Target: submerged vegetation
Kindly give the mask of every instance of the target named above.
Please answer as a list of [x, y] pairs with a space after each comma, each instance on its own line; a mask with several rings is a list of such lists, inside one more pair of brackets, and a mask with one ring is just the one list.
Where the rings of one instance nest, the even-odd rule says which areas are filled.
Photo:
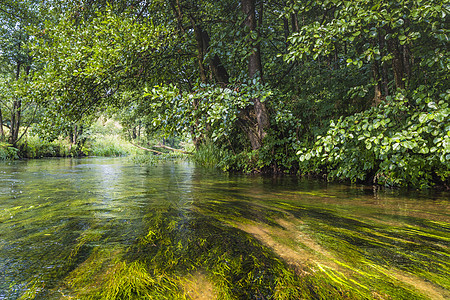
[[[395, 197], [381, 192], [366, 195], [351, 188], [322, 188], [289, 183], [288, 177], [274, 185], [259, 177], [227, 176], [193, 168], [187, 163], [165, 163], [152, 168], [120, 164], [125, 161], [96, 158], [87, 160], [61, 160], [55, 169], [49, 168], [48, 161], [28, 162], [29, 186], [16, 186], [23, 194], [17, 192], [19, 206], [11, 208], [0, 207], [0, 227], [6, 238], [0, 249], [0, 257], [5, 258], [6, 266], [16, 266], [5, 271], [0, 290], [23, 299], [194, 299], [201, 294], [206, 299], [446, 299], [449, 295], [448, 226], [445, 201]], [[117, 183], [105, 192], [104, 183], [91, 173], [105, 173]], [[71, 184], [65, 175], [69, 169], [76, 176]], [[41, 200], [33, 201], [34, 189], [40, 191]], [[3, 282], [8, 278], [17, 278], [15, 283]], [[34, 183], [40, 177], [42, 182]], [[78, 189], [81, 183], [84, 191]]]

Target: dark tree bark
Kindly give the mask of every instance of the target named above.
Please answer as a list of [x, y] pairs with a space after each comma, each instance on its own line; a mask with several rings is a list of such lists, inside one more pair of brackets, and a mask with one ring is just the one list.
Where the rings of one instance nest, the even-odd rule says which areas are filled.
[[207, 71], [203, 63], [204, 62], [204, 58], [208, 50], [209, 44], [209, 36], [204, 36], [207, 35], [203, 30], [200, 25], [196, 24], [195, 20], [192, 16], [190, 17], [192, 26], [194, 30], [194, 33], [197, 44], [197, 62], [199, 70], [199, 74], [201, 82], [203, 83], [207, 83]]
[[226, 69], [223, 65], [218, 55], [216, 54], [211, 61], [210, 66], [212, 72], [215, 78], [216, 82], [222, 85], [227, 85], [229, 82], [229, 75]]
[[[244, 130], [247, 134], [254, 150], [258, 149], [262, 146], [262, 142], [266, 134], [266, 129], [270, 126], [268, 112], [264, 103], [257, 98], [253, 99], [253, 108], [247, 108], [245, 112], [246, 116], [242, 118], [243, 122]], [[262, 81], [262, 68], [260, 50], [259, 44], [249, 34], [249, 43], [251, 47], [251, 53], [248, 58], [248, 73], [250, 78], [255, 78], [258, 74]], [[241, 0], [242, 11], [246, 16], [244, 24], [249, 30], [251, 32], [258, 32], [257, 29], [255, 0]], [[256, 125], [252, 125], [253, 122]]]
[[392, 66], [393, 72], [396, 88], [400, 89], [404, 89], [405, 87], [406, 73], [405, 74], [404, 57], [403, 52], [397, 40], [393, 38], [390, 38], [387, 42], [387, 47], [389, 52], [393, 54], [392, 62]]
[[3, 120], [2, 111], [0, 108], [0, 141], [3, 141], [5, 137], [3, 129]]
[[288, 42], [288, 37], [290, 36], [289, 25], [288, 19], [285, 17], [282, 18], [283, 22], [284, 33], [285, 41], [285, 50], [287, 51], [289, 45]]
[[[372, 76], [375, 83], [374, 90], [374, 97], [372, 101], [372, 106], [376, 106], [380, 104], [383, 98], [382, 91], [382, 76], [380, 70], [380, 64], [378, 60], [374, 57], [373, 59], [372, 66]], [[372, 47], [376, 48], [378, 41], [375, 39], [371, 39], [371, 41]]]
[[294, 32], [298, 32], [300, 31], [299, 27], [298, 18], [296, 13], [292, 13], [291, 16], [292, 31]]
[[[382, 61], [381, 66], [381, 81], [382, 89], [384, 93], [385, 98], [386, 97], [390, 95], [389, 91], [388, 82], [389, 81], [388, 74], [388, 67], [386, 63]], [[378, 40], [380, 51], [381, 58], [386, 56], [386, 51], [385, 46], [386, 48], [385, 38], [385, 34], [383, 34], [379, 29], [378, 36]]]
[[[249, 36], [249, 42], [252, 48], [251, 53], [248, 59], [248, 67], [249, 77], [252, 78], [258, 74], [261, 76], [262, 67], [261, 63], [260, 50], [259, 44], [257, 44], [255, 40]], [[247, 16], [243, 24], [248, 28], [250, 32], [257, 32], [256, 19], [256, 15], [255, 0], [242, 0], [241, 3], [243, 13]]]
[[[209, 50], [210, 44], [210, 38], [208, 32], [203, 29], [201, 25], [197, 24], [195, 19], [191, 16], [191, 21], [193, 26], [196, 39], [197, 43], [198, 58], [198, 62], [200, 73], [200, 78], [203, 83], [207, 83], [207, 69], [204, 64], [204, 59], [207, 54]], [[223, 65], [219, 57], [216, 53], [209, 62], [209, 66], [215, 79], [217, 83], [225, 85], [229, 83], [229, 76], [226, 69]]]
[[408, 44], [404, 44], [402, 48], [403, 52], [403, 62], [404, 70], [406, 78], [406, 84], [408, 84], [408, 82], [411, 77], [411, 61], [412, 55], [410, 50], [410, 46]]
[[379, 65], [377, 60], [374, 60], [372, 64], [372, 70], [373, 78], [375, 82], [374, 91], [374, 96], [372, 104], [374, 106], [376, 106], [380, 104], [383, 98], [382, 93], [382, 88], [380, 70]]

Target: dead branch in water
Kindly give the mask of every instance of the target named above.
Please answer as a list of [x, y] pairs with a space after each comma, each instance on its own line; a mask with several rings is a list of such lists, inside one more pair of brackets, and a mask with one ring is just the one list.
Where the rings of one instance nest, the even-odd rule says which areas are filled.
[[130, 144], [140, 149], [147, 151], [152, 152], [158, 155], [160, 155], [164, 153], [155, 150], [146, 148], [135, 144], [130, 142]]

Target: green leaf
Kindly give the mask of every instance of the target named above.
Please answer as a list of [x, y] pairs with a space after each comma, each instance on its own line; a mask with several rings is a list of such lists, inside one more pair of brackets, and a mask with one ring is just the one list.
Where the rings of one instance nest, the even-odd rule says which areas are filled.
[[435, 102], [429, 102], [427, 105], [429, 108], [436, 109], [438, 108]]
[[424, 154], [430, 153], [429, 152], [429, 151], [428, 147], [424, 146], [426, 147], [422, 147], [419, 151], [419, 153]]
[[406, 148], [411, 149], [412, 149], [416, 146], [415, 145], [412, 141], [405, 141], [402, 143]]
[[404, 24], [404, 20], [403, 19], [399, 19], [394, 23], [398, 26], [402, 26]]
[[428, 118], [426, 113], [423, 113], [419, 115], [419, 121], [420, 123], [424, 123]]

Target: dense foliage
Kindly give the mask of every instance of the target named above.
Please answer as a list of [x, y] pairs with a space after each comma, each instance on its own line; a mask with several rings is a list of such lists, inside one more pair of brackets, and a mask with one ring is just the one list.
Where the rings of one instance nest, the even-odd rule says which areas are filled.
[[0, 4], [2, 26], [0, 124], [0, 135], [14, 147], [29, 127], [47, 140], [66, 138], [82, 147], [80, 137], [87, 134], [89, 125], [100, 115], [113, 116], [121, 121], [125, 137], [150, 148], [159, 142], [179, 146], [192, 142], [196, 149], [196, 161], [228, 170], [251, 172], [286, 172], [323, 175], [330, 179], [370, 182], [391, 186], [407, 186], [420, 187], [449, 184], [449, 80], [448, 23], [449, 5], [444, 1], [407, 0], [402, 2], [383, 1], [272, 1], [268, 0], [184, 1], [54, 1], [43, 2], [25, 1], [18, 3], [7, 1]]
[[[448, 105], [449, 93], [443, 95], [443, 99], [437, 103], [432, 100], [440, 97], [432, 97], [422, 92], [412, 95], [416, 105], [410, 105], [403, 94], [399, 93], [394, 97], [390, 97], [385, 101], [383, 106], [374, 107], [361, 113], [355, 114], [331, 123], [330, 129], [323, 137], [319, 136], [313, 147], [309, 149], [305, 148], [299, 151], [302, 170], [311, 170], [317, 173], [324, 173], [333, 179], [348, 179], [352, 181], [369, 179], [376, 183], [393, 186], [412, 184], [418, 187], [428, 186], [437, 181], [445, 181], [450, 175], [450, 109]], [[426, 89], [422, 86], [419, 90]]]

